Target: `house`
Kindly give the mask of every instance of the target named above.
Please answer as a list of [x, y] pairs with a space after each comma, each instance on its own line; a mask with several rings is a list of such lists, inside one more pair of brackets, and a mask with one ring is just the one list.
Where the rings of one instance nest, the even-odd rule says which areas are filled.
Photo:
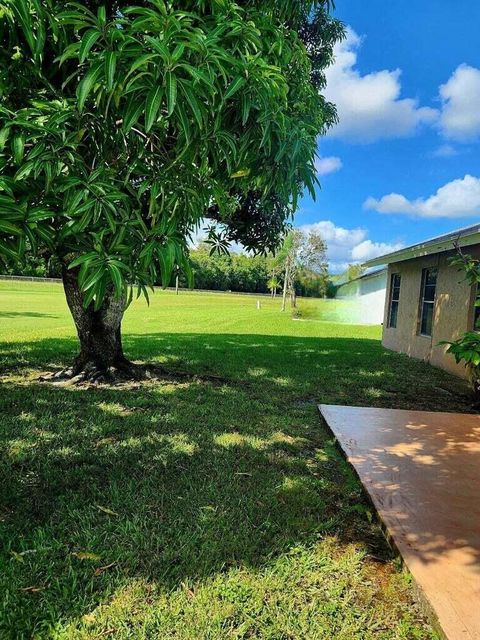
[[465, 366], [456, 363], [452, 355], [446, 353], [446, 346], [438, 343], [459, 338], [465, 331], [474, 330], [480, 311], [480, 307], [475, 306], [477, 287], [469, 285], [458, 268], [449, 264], [449, 258], [455, 254], [457, 244], [466, 253], [480, 259], [480, 224], [476, 224], [368, 261], [365, 266], [388, 265], [387, 292], [384, 313], [383, 344], [386, 348], [421, 359], [462, 377], [467, 377]]
[[387, 283], [387, 268], [380, 268], [369, 272], [359, 277], [343, 283], [338, 286], [336, 293], [336, 299], [348, 300], [352, 302], [352, 312], [359, 323], [368, 324], [381, 324], [383, 320]]

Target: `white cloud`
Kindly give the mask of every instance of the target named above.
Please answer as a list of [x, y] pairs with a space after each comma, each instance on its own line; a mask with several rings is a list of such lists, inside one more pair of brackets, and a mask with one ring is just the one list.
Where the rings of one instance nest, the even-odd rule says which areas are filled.
[[456, 148], [449, 144], [443, 144], [430, 153], [430, 157], [439, 158], [447, 158], [457, 156], [459, 153]]
[[404, 195], [393, 193], [378, 199], [372, 197], [368, 198], [364, 204], [364, 208], [387, 214], [404, 214], [426, 218], [454, 218], [480, 216], [480, 179], [467, 174], [463, 179], [456, 179], [439, 188], [436, 193], [427, 198], [419, 198], [415, 200], [409, 200]]
[[442, 111], [439, 124], [442, 132], [447, 138], [462, 142], [466, 142], [480, 137], [480, 69], [462, 63], [455, 71], [447, 82], [440, 87], [440, 96], [442, 103]]
[[339, 171], [343, 166], [342, 160], [338, 157], [333, 156], [325, 157], [319, 156], [321, 157], [316, 158], [315, 165], [316, 170], [318, 175], [321, 176], [327, 175]]
[[417, 99], [401, 98], [400, 69], [375, 71], [362, 76], [356, 65], [362, 39], [349, 27], [346, 40], [336, 45], [335, 52], [336, 61], [326, 72], [327, 79], [326, 98], [337, 105], [340, 122], [331, 132], [330, 136], [343, 138], [350, 142], [371, 142], [382, 139], [411, 136], [421, 124], [436, 121], [439, 112], [429, 107], [420, 107]]
[[352, 249], [352, 255], [353, 261], [358, 261], [363, 262], [377, 257], [403, 248], [403, 243], [386, 243], [372, 242], [371, 240], [367, 239]]
[[327, 244], [327, 256], [330, 266], [331, 271], [337, 273], [343, 272], [347, 268], [348, 264], [365, 261], [381, 255], [395, 251], [403, 247], [403, 243], [382, 243], [374, 242], [368, 238], [368, 230], [361, 228], [347, 229], [342, 227], [336, 226], [334, 222], [328, 220], [324, 220], [313, 224], [305, 225], [299, 228], [306, 232], [315, 231], [321, 235]]

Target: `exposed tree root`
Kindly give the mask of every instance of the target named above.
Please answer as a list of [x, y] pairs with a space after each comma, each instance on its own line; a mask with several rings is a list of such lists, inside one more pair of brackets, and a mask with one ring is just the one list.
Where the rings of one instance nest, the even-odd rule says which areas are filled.
[[97, 385], [146, 380], [150, 379], [149, 371], [149, 367], [132, 363], [125, 359], [123, 359], [109, 366], [104, 366], [93, 361], [81, 362], [76, 361], [72, 367], [66, 368], [52, 373], [44, 374], [39, 377], [40, 381], [55, 384], [69, 386], [84, 384], [92, 384]]
[[155, 364], [139, 364], [133, 363], [124, 358], [109, 367], [101, 366], [92, 361], [76, 363], [71, 367], [54, 372], [41, 375], [37, 380], [60, 386], [67, 386], [112, 385], [153, 381], [162, 381], [176, 382], [195, 381], [208, 382], [219, 385], [235, 383], [232, 381], [220, 376], [209, 374], [200, 375], [193, 373], [165, 367]]

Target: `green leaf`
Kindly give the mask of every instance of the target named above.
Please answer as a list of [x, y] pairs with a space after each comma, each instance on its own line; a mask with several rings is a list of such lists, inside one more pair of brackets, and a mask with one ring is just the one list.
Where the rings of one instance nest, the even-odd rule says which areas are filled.
[[79, 60], [82, 64], [86, 59], [90, 50], [96, 42], [101, 36], [101, 32], [95, 29], [91, 29], [86, 32], [82, 39], [79, 51]]
[[168, 116], [171, 116], [175, 108], [176, 101], [177, 97], [177, 79], [174, 73], [170, 72], [166, 72], [167, 97], [167, 104]]
[[163, 95], [163, 89], [160, 85], [156, 85], [158, 86], [152, 88], [147, 96], [146, 100], [145, 111], [145, 131], [148, 133], [156, 120], [160, 107]]
[[95, 301], [94, 308], [96, 312], [101, 308], [106, 292], [108, 283], [107, 278], [103, 277], [98, 283], [95, 288]]
[[52, 218], [53, 216], [52, 211], [44, 208], [39, 207], [39, 208], [32, 209], [28, 212], [27, 219], [27, 223], [37, 223], [46, 219]]
[[173, 269], [175, 257], [175, 249], [174, 244], [170, 242], [165, 245], [158, 247], [157, 252], [160, 264], [162, 285], [165, 289], [169, 285], [171, 280]]
[[0, 129], [0, 152], [3, 151], [5, 145], [9, 135], [10, 131], [10, 127], [7, 126]]
[[180, 58], [181, 58], [183, 54], [185, 49], [185, 45], [181, 43], [175, 47], [175, 48], [172, 55], [172, 61], [177, 63]]
[[0, 255], [7, 256], [12, 259], [17, 260], [18, 258], [18, 253], [12, 248], [11, 244], [6, 242], [2, 240], [0, 240]]
[[107, 89], [110, 91], [113, 87], [117, 60], [117, 56], [116, 52], [107, 52], [105, 59], [105, 73], [107, 84]]
[[10, 235], [14, 235], [21, 236], [23, 232], [21, 228], [14, 224], [6, 220], [1, 220], [0, 218], [0, 232], [2, 232], [6, 233]]
[[193, 288], [194, 286], [194, 276], [190, 261], [188, 257], [185, 257], [183, 263], [183, 268], [187, 281], [189, 288]]
[[149, 300], [149, 296], [148, 291], [145, 285], [141, 284], [138, 287], [137, 295], [137, 299], [142, 293], [146, 299], [148, 306], [150, 302]]
[[108, 268], [113, 281], [117, 297], [121, 297], [124, 290], [124, 286], [123, 277], [120, 270], [114, 263], [109, 261], [108, 264]]
[[19, 133], [14, 136], [12, 143], [12, 148], [13, 156], [14, 160], [17, 165], [21, 163], [23, 159], [24, 155], [24, 151], [25, 139], [23, 135]]
[[[0, 191], [3, 191], [10, 195], [13, 199], [14, 192], [13, 191], [13, 182], [10, 178], [4, 177], [0, 177]], [[0, 194], [0, 202], [3, 197], [5, 197]]]
[[248, 120], [250, 112], [251, 106], [251, 101], [249, 96], [244, 94], [242, 97], [242, 125], [245, 126]]
[[23, 178], [27, 177], [32, 171], [35, 165], [35, 161], [28, 161], [18, 170], [14, 176], [14, 180], [19, 181]]
[[203, 127], [203, 117], [201, 109], [198, 101], [190, 87], [187, 83], [183, 82], [181, 84], [181, 88], [193, 113], [196, 120], [201, 130]]
[[[83, 304], [84, 308], [88, 308], [92, 302], [95, 296], [96, 291], [94, 286], [85, 295], [83, 300]], [[95, 308], [97, 307], [98, 299], [96, 305], [95, 303]]]
[[87, 98], [90, 92], [94, 86], [97, 81], [101, 70], [101, 66], [98, 62], [94, 67], [91, 67], [78, 86], [77, 91], [77, 102], [79, 111], [82, 112]]
[[106, 22], [106, 10], [105, 6], [100, 6], [98, 9], [97, 14], [98, 18], [98, 22], [100, 26], [105, 26]]
[[240, 88], [246, 84], [246, 81], [244, 77], [240, 76], [239, 76], [233, 80], [226, 92], [224, 97], [224, 101], [226, 101], [236, 93]]
[[90, 252], [86, 254], [83, 254], [74, 259], [68, 266], [69, 270], [70, 269], [88, 262], [95, 258], [98, 258], [98, 254], [95, 252]]
[[35, 40], [34, 31], [32, 27], [32, 22], [29, 2], [26, 0], [16, 0], [8, 5], [16, 15], [22, 27], [23, 36], [24, 36], [32, 52], [35, 53]]
[[89, 290], [90, 289], [102, 278], [104, 274], [104, 270], [103, 267], [99, 267], [98, 269], [91, 274], [89, 276], [85, 281], [84, 284], [82, 288], [84, 292]]
[[182, 105], [180, 101], [177, 105], [177, 112], [181, 124], [182, 130], [186, 140], [187, 145], [191, 144], [190, 143], [191, 137], [191, 130], [190, 123], [186, 114], [183, 104]]
[[143, 101], [137, 101], [131, 100], [126, 110], [125, 115], [123, 121], [123, 131], [128, 132], [136, 124], [140, 117], [144, 109], [144, 105]]
[[250, 169], [246, 168], [237, 171], [229, 176], [234, 179], [250, 176]]
[[134, 62], [131, 67], [127, 77], [131, 75], [132, 73], [152, 60], [158, 58], [158, 54], [149, 53], [141, 56], [137, 59]]
[[168, 60], [169, 56], [169, 50], [161, 40], [157, 38], [154, 38], [150, 36], [146, 36], [145, 41], [149, 44], [161, 55], [164, 60]]

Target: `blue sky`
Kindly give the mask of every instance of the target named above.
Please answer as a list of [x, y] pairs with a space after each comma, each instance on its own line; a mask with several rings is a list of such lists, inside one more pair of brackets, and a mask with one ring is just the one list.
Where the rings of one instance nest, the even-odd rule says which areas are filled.
[[480, 3], [469, 0], [418, 0], [414, 4], [398, 0], [337, 0], [336, 14], [348, 27], [348, 39], [337, 48], [335, 65], [328, 71], [327, 97], [337, 104], [341, 124], [320, 141], [318, 167], [321, 184], [315, 203], [308, 197], [303, 200], [295, 224], [301, 227], [317, 226], [327, 241], [332, 270], [340, 271], [350, 262], [361, 261], [414, 242], [480, 221], [480, 46], [478, 38]]

